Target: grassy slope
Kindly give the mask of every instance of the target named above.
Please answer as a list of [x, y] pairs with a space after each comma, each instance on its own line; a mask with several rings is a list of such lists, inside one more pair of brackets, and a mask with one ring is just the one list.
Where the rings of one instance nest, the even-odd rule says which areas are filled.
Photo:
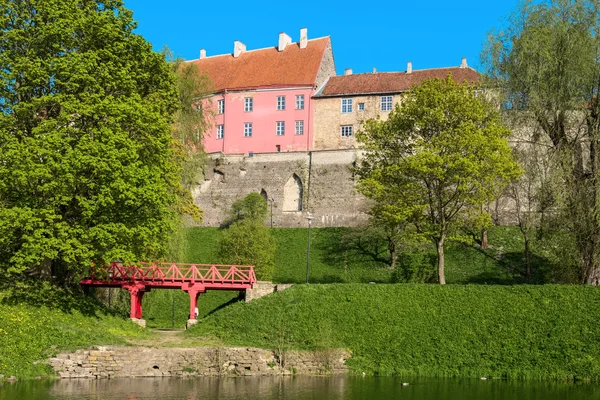
[[541, 286], [425, 285], [398, 284], [394, 285], [302, 285], [247, 304], [239, 303], [218, 311], [190, 330], [188, 335], [216, 337], [231, 345], [249, 345], [276, 349], [283, 341], [288, 348], [323, 348], [339, 346], [348, 348], [354, 353], [349, 365], [354, 371], [381, 374], [468, 377], [490, 376], [495, 377], [543, 379], [587, 379], [600, 380], [600, 331], [597, 322], [600, 318], [600, 295], [597, 288], [587, 286], [545, 285]]
[[[521, 282], [520, 271], [524, 270], [523, 242], [518, 229], [513, 227], [493, 227], [489, 233], [489, 241], [492, 247], [484, 251], [477, 247], [460, 244], [449, 244], [446, 256], [446, 278], [449, 283], [509, 284]], [[311, 282], [318, 283], [342, 282], [347, 283], [362, 283], [371, 282], [386, 283], [390, 281], [391, 273], [381, 262], [377, 262], [369, 255], [350, 250], [344, 246], [348, 229], [344, 228], [311, 229]], [[287, 283], [301, 283], [305, 281], [306, 265], [307, 229], [272, 229], [277, 242], [276, 265], [273, 281]], [[156, 290], [144, 296], [144, 315], [150, 327], [179, 328], [185, 325], [189, 310], [189, 299], [187, 294], [181, 291], [166, 291]], [[211, 263], [218, 262], [217, 245], [221, 231], [216, 228], [188, 228], [185, 233], [184, 250], [185, 258], [182, 262]], [[200, 317], [206, 316], [226, 304], [235, 301], [238, 293], [213, 291], [200, 296], [199, 305]], [[548, 263], [543, 257], [534, 257], [535, 282], [547, 280], [543, 274], [548, 268]], [[129, 304], [124, 304], [126, 310]]]
[[55, 288], [45, 283], [13, 283], [9, 286], [0, 286], [0, 375], [28, 378], [51, 374], [51, 368], [45, 364], [45, 359], [62, 349], [69, 349], [106, 344], [125, 344], [125, 338], [142, 338], [148, 336], [148, 332], [119, 316], [108, 314], [99, 304], [89, 297]]

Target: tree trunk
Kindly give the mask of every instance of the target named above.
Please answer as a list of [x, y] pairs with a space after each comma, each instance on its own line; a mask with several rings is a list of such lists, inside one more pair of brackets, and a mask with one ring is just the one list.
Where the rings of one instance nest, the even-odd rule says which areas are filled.
[[523, 234], [524, 238], [526, 262], [526, 277], [529, 279], [531, 275], [531, 270], [530, 251], [530, 247], [529, 240], [527, 236], [528, 235]]
[[488, 230], [485, 228], [483, 228], [481, 234], [481, 248], [484, 249], [488, 248], [489, 247], [488, 242]]
[[445, 234], [443, 234], [441, 238], [435, 240], [438, 259], [438, 273], [439, 283], [443, 285], [446, 283], [445, 278], [445, 273], [444, 269], [445, 265], [444, 254], [444, 248]]
[[398, 253], [396, 243], [390, 238], [388, 238], [388, 249], [390, 253], [390, 264], [389, 269], [391, 270], [395, 270], [397, 266]]

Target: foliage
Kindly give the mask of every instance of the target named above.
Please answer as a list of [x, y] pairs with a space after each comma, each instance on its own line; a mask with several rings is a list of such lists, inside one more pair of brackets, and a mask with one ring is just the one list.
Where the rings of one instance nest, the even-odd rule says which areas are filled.
[[401, 249], [398, 259], [398, 266], [393, 270], [391, 282], [396, 283], [426, 283], [433, 282], [436, 276], [436, 257], [435, 253], [431, 247], [417, 244], [407, 244]]
[[600, 36], [597, 31], [600, 21], [600, 2], [596, 0], [547, 0], [542, 2], [524, 1], [510, 18], [509, 26], [490, 35], [483, 56], [492, 85], [500, 91], [505, 114], [522, 121], [523, 126], [533, 128], [534, 133], [530, 139], [536, 145], [549, 147], [551, 157], [555, 162], [552, 172], [559, 184], [552, 194], [556, 201], [554, 213], [562, 217], [561, 225], [567, 240], [563, 253], [567, 259], [578, 259], [580, 281], [596, 284], [600, 283], [600, 199], [598, 195], [600, 187], [600, 102], [598, 94], [600, 78]]
[[202, 175], [206, 160], [202, 145], [202, 139], [204, 134], [212, 125], [214, 115], [210, 108], [211, 102], [207, 97], [212, 91], [212, 83], [206, 74], [202, 74], [195, 63], [187, 63], [181, 58], [175, 57], [169, 48], [165, 46], [162, 52], [168, 61], [175, 78], [174, 82], [178, 92], [179, 106], [174, 115], [173, 134], [179, 145], [179, 151], [183, 154], [182, 169], [183, 199], [180, 213], [191, 215], [196, 222], [201, 222], [204, 214], [195, 203], [189, 192], [193, 186], [197, 185]]
[[215, 313], [188, 331], [187, 335], [216, 337], [231, 345], [277, 348], [281, 332], [286, 333], [285, 341], [292, 348], [309, 349], [318, 348], [325, 338], [330, 346], [348, 348], [353, 356], [347, 363], [354, 372], [381, 375], [409, 375], [413, 376], [527, 379], [593, 380], [600, 381], [600, 332], [597, 328], [597, 321], [600, 316], [600, 300], [595, 289], [590, 287], [545, 285], [541, 286], [427, 285], [402, 284], [396, 285], [300, 285], [279, 293], [247, 303], [239, 303]]
[[224, 263], [247, 265], [254, 265], [257, 278], [264, 280], [271, 280], [274, 268], [274, 256], [276, 248], [276, 244], [269, 229], [263, 224], [267, 214], [267, 207], [264, 199], [259, 193], [251, 193], [246, 196], [235, 201], [230, 212], [230, 218], [224, 231], [219, 241], [219, 259]]
[[251, 193], [246, 196], [235, 201], [232, 206], [228, 223], [232, 223], [247, 220], [264, 221], [267, 216], [268, 212], [267, 204], [264, 198], [258, 193]]
[[420, 235], [435, 243], [438, 254], [438, 275], [440, 283], [445, 283], [444, 264], [444, 246], [446, 238], [456, 236], [466, 224], [482, 226], [489, 222], [489, 215], [481, 211], [481, 206], [497, 197], [504, 186], [519, 175], [519, 167], [513, 159], [507, 139], [511, 131], [501, 125], [497, 108], [476, 95], [473, 85], [456, 83], [449, 75], [445, 80], [429, 80], [407, 92], [402, 104], [390, 113], [388, 120], [371, 119], [364, 123], [363, 131], [358, 133], [357, 140], [365, 147], [366, 155], [357, 172], [359, 177], [358, 190], [376, 203], [371, 213], [395, 226], [404, 223], [412, 224]]
[[263, 223], [253, 220], [244, 220], [233, 223], [225, 230], [219, 244], [219, 258], [222, 263], [227, 263], [239, 265], [254, 265], [257, 279], [264, 280], [270, 280], [272, 276], [274, 268], [274, 257], [276, 244], [269, 230]]
[[125, 338], [146, 338], [148, 334], [146, 330], [109, 312], [91, 298], [68, 290], [56, 288], [45, 282], [12, 282], [8, 286], [3, 284], [0, 290], [0, 375], [27, 378], [54, 374], [44, 360], [60, 351], [105, 344], [126, 344]]
[[180, 186], [181, 164], [171, 133], [171, 117], [177, 108], [177, 93], [169, 67], [161, 55], [153, 52], [150, 44], [134, 32], [136, 24], [120, 0], [100, 2], [90, 0], [41, 2], [2, 0], [0, 19], [0, 204], [0, 268], [3, 273], [20, 273], [29, 268], [37, 268], [64, 281], [72, 277], [73, 272], [89, 267], [92, 259], [98, 262], [115, 259], [129, 261], [161, 257], [166, 252], [166, 241], [176, 220], [176, 211], [187, 192]]

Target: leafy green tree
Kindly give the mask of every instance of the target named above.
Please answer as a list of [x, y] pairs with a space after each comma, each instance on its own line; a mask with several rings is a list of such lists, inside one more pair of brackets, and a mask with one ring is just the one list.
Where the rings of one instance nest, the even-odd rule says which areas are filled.
[[519, 175], [520, 170], [513, 158], [507, 141], [510, 131], [500, 124], [499, 114], [495, 107], [478, 97], [471, 85], [457, 83], [449, 76], [444, 80], [429, 80], [407, 92], [401, 106], [392, 111], [386, 121], [375, 119], [367, 120], [357, 138], [367, 151], [358, 170], [358, 191], [376, 201], [371, 213], [397, 225], [407, 222], [414, 226], [418, 235], [431, 241], [436, 245], [438, 278], [441, 284], [445, 284], [444, 261], [444, 246], [448, 238], [459, 238], [461, 229], [467, 223], [480, 226], [489, 222], [489, 215], [481, 211], [481, 205], [493, 200], [507, 183]]
[[[568, 247], [575, 248], [577, 253], [568, 257], [580, 259], [580, 281], [596, 285], [600, 283], [600, 185], [600, 100], [598, 96], [600, 88], [600, 36], [597, 31], [600, 24], [600, 0], [547, 0], [539, 2], [524, 1], [511, 18], [508, 27], [491, 34], [482, 55], [492, 83], [504, 97], [502, 102], [505, 115], [523, 120], [523, 126], [532, 128], [531, 142], [551, 148], [552, 159], [557, 160], [552, 172], [562, 183], [553, 194], [556, 201], [555, 212], [563, 217], [562, 229], [568, 230], [567, 237], [574, 241], [574, 246], [565, 246], [565, 255]], [[535, 134], [538, 127], [542, 134]]]
[[274, 258], [276, 245], [269, 229], [263, 224], [267, 214], [267, 207], [263, 197], [257, 193], [252, 193], [238, 200], [232, 206], [230, 223], [222, 235], [219, 245], [219, 253], [222, 262], [241, 265], [254, 265], [258, 279], [270, 280], [274, 269]]
[[181, 159], [174, 147], [172, 132], [172, 117], [178, 106], [173, 74], [163, 56], [152, 51], [151, 45], [133, 31], [137, 25], [121, 0], [38, 0], [34, 1], [0, 0], [0, 270], [6, 273], [19, 273], [31, 268], [43, 269], [63, 280], [86, 267], [94, 260], [99, 263], [116, 259], [127, 261], [159, 257], [165, 253], [167, 240], [175, 223], [185, 190], [181, 185]]
[[237, 221], [248, 220], [264, 221], [267, 216], [268, 210], [266, 200], [258, 193], [251, 193], [246, 196], [235, 201], [232, 206], [230, 213], [229, 221], [232, 223]]

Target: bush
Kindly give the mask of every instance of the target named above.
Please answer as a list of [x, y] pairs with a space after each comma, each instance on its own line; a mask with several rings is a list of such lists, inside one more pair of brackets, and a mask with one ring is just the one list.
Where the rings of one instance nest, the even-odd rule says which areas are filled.
[[437, 272], [436, 268], [437, 256], [432, 250], [424, 246], [418, 247], [413, 245], [403, 248], [398, 257], [398, 261], [396, 269], [392, 273], [392, 283], [428, 283], [435, 282], [437, 277]]
[[222, 263], [228, 263], [240, 265], [254, 265], [257, 278], [261, 280], [271, 280], [274, 269], [275, 242], [270, 233], [269, 228], [265, 227], [260, 221], [250, 220], [243, 220], [234, 223], [225, 230], [219, 244], [219, 257]]

